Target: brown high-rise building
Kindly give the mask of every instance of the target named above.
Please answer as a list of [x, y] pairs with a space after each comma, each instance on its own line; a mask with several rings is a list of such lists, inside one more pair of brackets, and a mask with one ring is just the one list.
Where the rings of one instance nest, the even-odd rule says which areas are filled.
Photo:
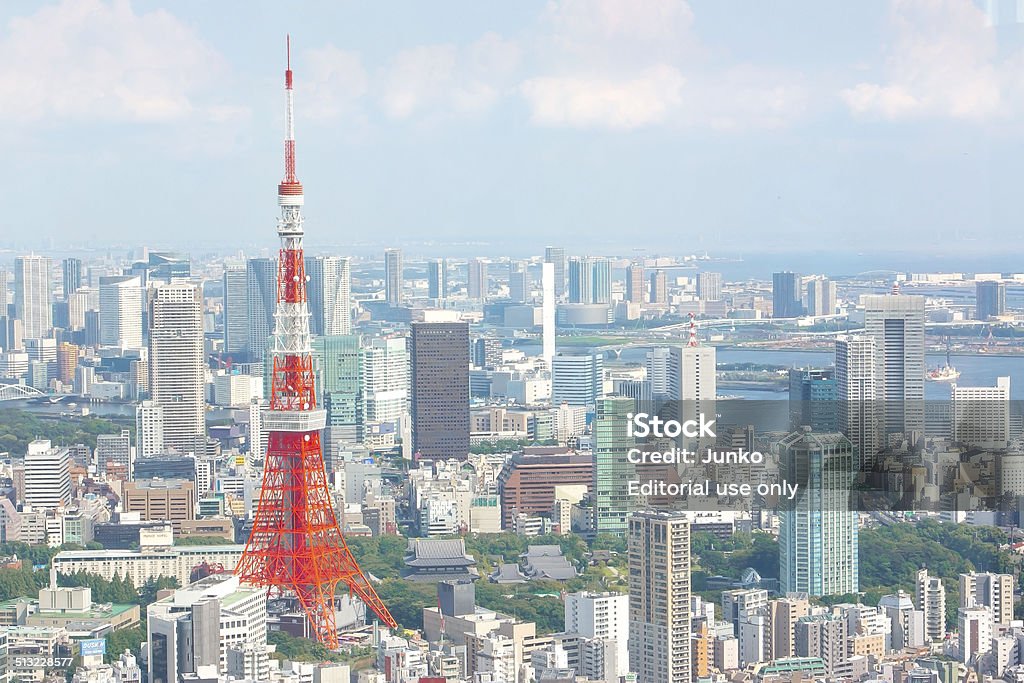
[[71, 384], [74, 380], [74, 375], [78, 362], [80, 350], [78, 346], [67, 342], [62, 342], [58, 347], [58, 371], [60, 381], [65, 384]]
[[769, 659], [780, 659], [794, 656], [795, 650], [795, 635], [796, 623], [800, 618], [808, 615], [810, 605], [808, 599], [801, 597], [791, 596], [774, 600], [769, 603]]
[[645, 281], [643, 264], [634, 263], [626, 268], [626, 288], [625, 297], [628, 302], [633, 303], [645, 303]]
[[127, 512], [138, 512], [142, 521], [167, 521], [172, 523], [176, 532], [180, 531], [181, 521], [194, 520], [196, 516], [196, 496], [193, 482], [184, 480], [174, 480], [153, 479], [125, 483], [123, 509]]
[[663, 304], [668, 302], [667, 274], [661, 270], [653, 272], [650, 276], [650, 302], [653, 304]]
[[514, 514], [540, 515], [549, 516], [554, 505], [556, 485], [586, 485], [589, 491], [593, 491], [593, 456], [570, 453], [538, 454], [524, 453], [515, 455], [499, 475], [498, 486], [501, 499], [502, 523], [503, 528], [511, 528]]
[[432, 459], [467, 458], [469, 450], [469, 369], [470, 363], [468, 322], [418, 323], [412, 323], [410, 354], [412, 372], [411, 381], [412, 395], [411, 408], [414, 451], [422, 458]]

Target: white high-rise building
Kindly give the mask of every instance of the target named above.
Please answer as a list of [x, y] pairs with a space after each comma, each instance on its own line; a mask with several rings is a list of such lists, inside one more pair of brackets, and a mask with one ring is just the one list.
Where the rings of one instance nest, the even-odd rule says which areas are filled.
[[164, 412], [162, 406], [151, 400], [147, 400], [140, 403], [136, 408], [136, 457], [147, 457], [160, 454], [164, 451]]
[[163, 407], [163, 439], [165, 447], [184, 453], [205, 451], [205, 375], [202, 289], [200, 285], [188, 282], [176, 282], [156, 288], [152, 309], [150, 341], [151, 390], [152, 400]]
[[373, 338], [361, 351], [362, 357], [362, 375], [365, 418], [367, 424], [381, 424], [400, 421], [409, 413], [410, 373], [410, 358], [405, 337]]
[[[716, 412], [716, 400], [717, 388], [716, 349], [711, 346], [671, 346], [669, 350], [668, 375], [668, 399], [677, 402], [678, 410], [675, 417], [683, 422], [693, 420], [699, 422], [703, 414], [707, 420], [714, 419]], [[694, 448], [702, 448], [712, 445], [708, 438], [690, 440], [688, 445]]]
[[555, 302], [555, 267], [553, 263], [543, 263], [542, 268], [542, 354], [546, 367], [550, 372], [556, 349]]
[[836, 286], [834, 282], [828, 279], [819, 277], [810, 280], [807, 284], [807, 316], [825, 316], [834, 315], [836, 308]]
[[891, 621], [891, 650], [898, 651], [908, 648], [918, 648], [925, 645], [924, 612], [915, 608], [911, 596], [901, 590], [896, 593], [884, 596], [880, 599], [878, 609]]
[[248, 329], [248, 298], [249, 278], [246, 265], [242, 264], [226, 264], [223, 277], [224, 352], [230, 355], [240, 356], [248, 351], [249, 334]]
[[855, 449], [858, 466], [862, 468], [873, 463], [879, 446], [880, 408], [877, 398], [875, 378], [876, 366], [875, 355], [876, 345], [872, 338], [862, 335], [841, 335], [836, 338], [835, 371], [837, 390], [838, 429], [851, 440]]
[[1014, 580], [1012, 574], [982, 573], [973, 572], [960, 574], [959, 578], [960, 590], [960, 608], [967, 608], [980, 606], [989, 608], [992, 612], [995, 624], [1008, 626], [1013, 619], [1014, 595]]
[[215, 574], [174, 591], [172, 595], [154, 603], [147, 608], [147, 632], [149, 648], [149, 681], [169, 683], [180, 680], [180, 674], [205, 666], [212, 667], [219, 676], [231, 675], [239, 679], [269, 681], [269, 651], [267, 645], [266, 615], [267, 593], [265, 589], [240, 585], [238, 577], [227, 574]]
[[68, 296], [68, 305], [69, 327], [72, 331], [85, 329], [85, 314], [89, 307], [90, 291], [86, 288], [81, 288]]
[[143, 347], [143, 307], [144, 293], [139, 276], [110, 276], [100, 278], [99, 292], [100, 302], [100, 343], [105, 346], [117, 347], [123, 349], [138, 349]]
[[690, 608], [691, 588], [690, 579], [690, 525], [685, 512], [642, 511], [628, 517], [629, 581], [629, 635], [628, 642], [630, 670], [644, 683], [690, 683], [692, 666]]
[[916, 594], [917, 608], [924, 613], [925, 638], [930, 641], [940, 641], [945, 637], [946, 605], [946, 593], [941, 578], [929, 576], [927, 569], [922, 567], [916, 574]]
[[1010, 438], [1010, 377], [1006, 376], [997, 378], [995, 387], [969, 387], [954, 384], [951, 389], [952, 403], [952, 440], [979, 448], [1001, 449], [1006, 447]]
[[865, 334], [875, 340], [876, 396], [880, 402], [883, 421], [883, 434], [903, 434], [915, 440], [923, 436], [924, 424], [925, 342], [925, 299], [921, 296], [887, 295], [870, 295], [865, 297]]
[[70, 464], [71, 460], [68, 448], [52, 447], [50, 440], [34, 440], [29, 443], [24, 462], [24, 478], [25, 504], [34, 508], [45, 509], [55, 509], [63, 506], [70, 502], [71, 492]]
[[52, 330], [51, 285], [51, 259], [36, 255], [19, 256], [15, 259], [14, 280], [14, 293], [15, 317], [23, 322], [23, 338], [40, 338], [48, 336]]
[[253, 398], [248, 407], [249, 423], [249, 430], [248, 435], [250, 460], [256, 462], [262, 461], [265, 457], [269, 432], [263, 428], [263, 414], [267, 407], [266, 403], [261, 399]]
[[308, 280], [307, 290], [310, 313], [311, 333], [320, 336], [345, 335], [351, 334], [352, 323], [351, 318], [351, 276], [349, 259], [335, 256], [306, 257], [305, 263]]
[[991, 650], [995, 624], [992, 611], [988, 607], [978, 606], [958, 609], [958, 642], [959, 662], [966, 664], [970, 664]]
[[[717, 391], [716, 368], [716, 348], [711, 346], [671, 346], [669, 350], [668, 373], [668, 395], [671, 400], [692, 401], [696, 403], [709, 402], [713, 409]], [[699, 405], [696, 407], [699, 413]]]
[[625, 594], [580, 592], [566, 595], [564, 610], [564, 631], [588, 638], [595, 638], [607, 641], [614, 641], [616, 656], [617, 671], [613, 672], [616, 677], [625, 675], [629, 670], [628, 648], [629, 626], [629, 596]]

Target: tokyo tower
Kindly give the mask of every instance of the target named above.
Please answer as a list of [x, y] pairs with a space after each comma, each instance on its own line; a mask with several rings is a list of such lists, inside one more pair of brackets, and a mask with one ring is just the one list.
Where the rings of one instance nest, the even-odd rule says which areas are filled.
[[317, 406], [310, 336], [303, 248], [303, 189], [296, 177], [292, 78], [289, 38], [287, 67], [285, 72], [286, 106], [285, 170], [283, 181], [278, 186], [278, 203], [282, 210], [277, 229], [281, 242], [278, 264], [276, 309], [271, 353], [273, 365], [270, 404], [263, 423], [269, 434], [262, 486], [251, 535], [235, 572], [244, 582], [282, 593], [293, 593], [302, 605], [317, 639], [329, 649], [338, 647], [334, 601], [337, 586], [341, 582], [386, 624], [394, 628], [396, 623], [357, 564], [342, 535], [330, 495], [320, 441], [320, 430], [326, 426], [326, 411]]

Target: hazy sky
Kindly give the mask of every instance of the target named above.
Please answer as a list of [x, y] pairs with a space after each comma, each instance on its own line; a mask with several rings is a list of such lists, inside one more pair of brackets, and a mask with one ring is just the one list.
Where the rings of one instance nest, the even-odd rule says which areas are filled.
[[148, 243], [154, 245], [273, 245], [283, 122], [284, 34], [293, 34], [299, 176], [306, 189], [307, 231], [311, 245], [408, 245], [425, 242], [518, 243], [535, 252], [551, 241], [584, 251], [637, 248], [666, 252], [843, 249], [851, 252], [910, 249], [939, 254], [1024, 252], [1022, 139], [1024, 135], [1024, 28], [1013, 0], [838, 0], [569, 0], [562, 2], [251, 2], [71, 0], [55, 4], [12, 2], [0, 4], [0, 178], [5, 189], [0, 244], [22, 248], [43, 243]]

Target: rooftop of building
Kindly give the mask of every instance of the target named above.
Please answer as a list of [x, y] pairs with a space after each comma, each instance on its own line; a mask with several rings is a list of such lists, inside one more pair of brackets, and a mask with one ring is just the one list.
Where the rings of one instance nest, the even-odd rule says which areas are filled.
[[435, 566], [462, 566], [475, 565], [475, 559], [470, 555], [466, 553], [464, 540], [460, 539], [411, 539], [406, 552], [405, 565], [412, 567]]
[[213, 553], [241, 553], [246, 546], [239, 544], [230, 545], [184, 546], [177, 546], [153, 548], [141, 548], [133, 550], [119, 550], [115, 549], [103, 550], [70, 550], [62, 551], [54, 557], [58, 560], [83, 560], [128, 557], [133, 557], [161, 555], [179, 555], [183, 554], [194, 555]]

